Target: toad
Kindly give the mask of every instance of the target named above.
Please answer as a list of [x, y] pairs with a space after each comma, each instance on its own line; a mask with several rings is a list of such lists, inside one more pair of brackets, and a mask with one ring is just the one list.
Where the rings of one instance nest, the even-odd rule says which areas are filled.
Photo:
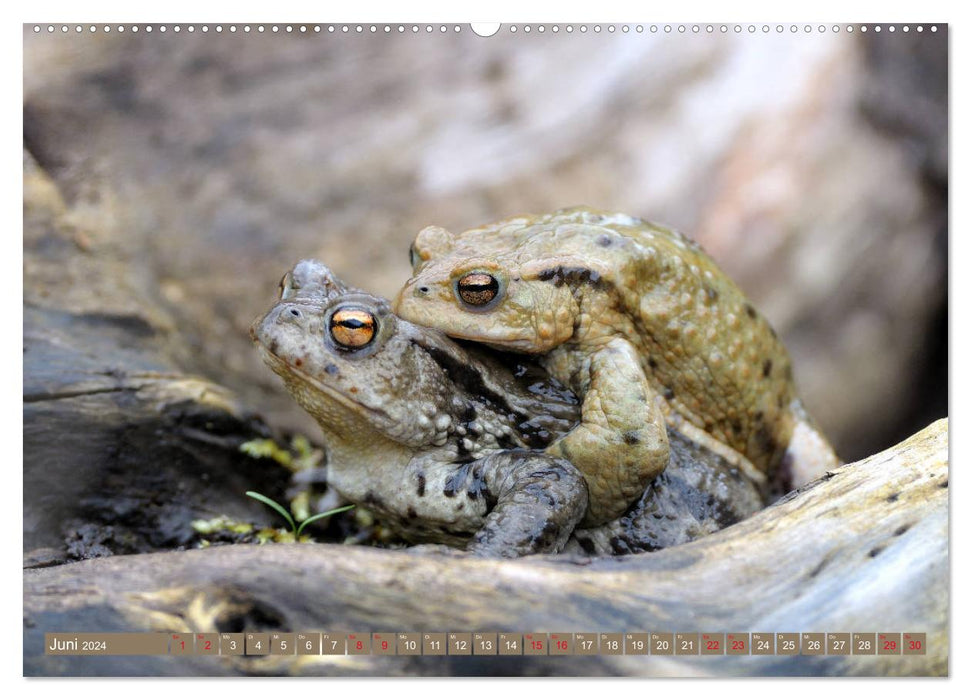
[[831, 447], [809, 417], [797, 396], [789, 354], [768, 322], [698, 244], [677, 231], [626, 215], [579, 207], [542, 215], [512, 218], [455, 235], [437, 226], [421, 230], [411, 248], [413, 275], [393, 302], [397, 315], [409, 321], [444, 331], [453, 338], [480, 342], [499, 349], [533, 354], [544, 369], [583, 399], [581, 423], [545, 448], [549, 454], [569, 460], [584, 475], [589, 489], [589, 507], [582, 524], [597, 525], [618, 517], [669, 464], [669, 427], [737, 465], [752, 479], [765, 484], [784, 463], [797, 482], [840, 463]]

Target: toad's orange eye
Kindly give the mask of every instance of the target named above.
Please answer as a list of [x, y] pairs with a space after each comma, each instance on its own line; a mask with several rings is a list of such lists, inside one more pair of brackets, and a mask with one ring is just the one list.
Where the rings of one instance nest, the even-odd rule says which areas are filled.
[[329, 327], [330, 333], [334, 341], [344, 347], [357, 349], [363, 347], [370, 343], [374, 337], [376, 328], [376, 320], [370, 312], [361, 309], [348, 308], [337, 310], [331, 317]]
[[467, 275], [458, 280], [457, 291], [462, 301], [472, 306], [485, 306], [495, 299], [499, 291], [499, 284], [495, 277], [485, 273], [475, 272]]

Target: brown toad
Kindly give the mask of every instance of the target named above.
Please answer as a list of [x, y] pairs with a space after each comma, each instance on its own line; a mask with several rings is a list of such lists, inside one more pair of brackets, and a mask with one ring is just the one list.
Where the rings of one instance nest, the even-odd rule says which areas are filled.
[[584, 474], [591, 497], [584, 525], [600, 524], [621, 514], [669, 462], [668, 426], [734, 462], [754, 479], [765, 481], [786, 459], [793, 474], [816, 473], [839, 462], [831, 447], [809, 418], [796, 395], [790, 357], [774, 331], [733, 282], [698, 245], [680, 233], [630, 216], [579, 207], [544, 215], [513, 218], [454, 235], [437, 226], [422, 230], [412, 246], [413, 275], [394, 300], [396, 313], [407, 320], [444, 331], [452, 337], [485, 343], [496, 348], [534, 354], [551, 375], [575, 391], [583, 400], [581, 424], [547, 448], [548, 453], [566, 458]]

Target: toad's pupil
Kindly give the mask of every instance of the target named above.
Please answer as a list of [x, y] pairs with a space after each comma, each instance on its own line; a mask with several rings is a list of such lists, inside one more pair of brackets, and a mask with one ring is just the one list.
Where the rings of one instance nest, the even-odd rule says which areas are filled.
[[473, 306], [481, 306], [489, 303], [498, 295], [499, 283], [493, 276], [483, 273], [472, 273], [460, 279], [457, 286], [459, 295], [464, 302]]
[[335, 342], [343, 346], [351, 348], [359, 348], [368, 344], [374, 337], [376, 324], [373, 315], [366, 311], [358, 309], [343, 309], [335, 312], [330, 321], [330, 332]]

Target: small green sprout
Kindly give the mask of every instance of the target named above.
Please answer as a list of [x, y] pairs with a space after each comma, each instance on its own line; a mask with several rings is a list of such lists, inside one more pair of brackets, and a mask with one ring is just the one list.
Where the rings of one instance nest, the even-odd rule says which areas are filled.
[[259, 493], [247, 490], [246, 495], [265, 504], [277, 512], [284, 517], [291, 527], [295, 537], [299, 538], [304, 528], [309, 524], [323, 518], [343, 512], [347, 511], [355, 507], [354, 505], [345, 506], [313, 515], [301, 521], [298, 526], [292, 515], [282, 506], [274, 500]]

